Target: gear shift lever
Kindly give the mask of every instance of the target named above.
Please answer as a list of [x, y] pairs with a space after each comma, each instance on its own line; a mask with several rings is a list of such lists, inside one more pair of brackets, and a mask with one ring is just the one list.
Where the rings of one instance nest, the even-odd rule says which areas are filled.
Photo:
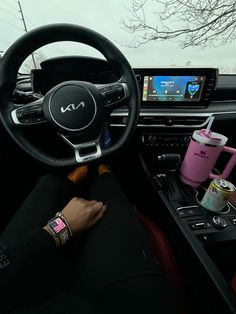
[[165, 169], [166, 170], [176, 170], [176, 168], [180, 165], [181, 157], [179, 154], [172, 153], [168, 153], [166, 154], [158, 155], [157, 159], [158, 161], [158, 165], [160, 165], [160, 167]]
[[161, 189], [165, 180], [166, 174], [168, 172], [173, 172], [177, 170], [177, 168], [180, 164], [181, 158], [179, 154], [170, 153], [159, 155], [157, 157], [157, 161], [155, 164], [155, 168], [156, 166], [158, 173], [152, 177], [158, 189]]

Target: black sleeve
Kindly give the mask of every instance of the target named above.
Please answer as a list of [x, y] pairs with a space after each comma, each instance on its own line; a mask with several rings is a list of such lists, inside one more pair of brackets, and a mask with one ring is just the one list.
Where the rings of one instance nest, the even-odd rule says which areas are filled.
[[57, 249], [55, 241], [52, 237], [45, 229], [39, 229], [32, 232], [23, 238], [10, 241], [3, 242], [2, 243], [0, 239], [0, 291], [1, 299], [0, 306], [3, 310], [13, 304], [8, 304], [10, 298], [18, 291], [13, 291], [19, 289], [20, 289], [21, 284], [27, 277], [32, 275], [37, 269], [36, 265], [40, 265], [40, 262], [44, 260]]

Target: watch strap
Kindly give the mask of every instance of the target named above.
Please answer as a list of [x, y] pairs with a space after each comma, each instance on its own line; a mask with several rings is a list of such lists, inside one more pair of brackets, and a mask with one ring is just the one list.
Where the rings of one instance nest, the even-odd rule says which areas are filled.
[[72, 232], [69, 224], [67, 220], [61, 212], [58, 212], [53, 218], [48, 221], [47, 227], [51, 234], [60, 240], [61, 245], [64, 245], [72, 236]]
[[56, 215], [56, 217], [60, 217], [67, 226], [68, 228], [70, 237], [72, 237], [72, 233], [71, 228], [66, 218], [65, 217], [61, 212], [57, 212]]

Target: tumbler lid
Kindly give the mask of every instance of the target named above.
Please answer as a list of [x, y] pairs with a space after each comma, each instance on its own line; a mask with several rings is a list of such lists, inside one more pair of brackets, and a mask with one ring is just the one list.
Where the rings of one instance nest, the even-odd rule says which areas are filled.
[[224, 146], [226, 143], [228, 139], [227, 137], [221, 134], [210, 131], [211, 132], [205, 132], [206, 130], [204, 129], [200, 129], [202, 130], [197, 130], [193, 132], [193, 139], [199, 143], [214, 146]]

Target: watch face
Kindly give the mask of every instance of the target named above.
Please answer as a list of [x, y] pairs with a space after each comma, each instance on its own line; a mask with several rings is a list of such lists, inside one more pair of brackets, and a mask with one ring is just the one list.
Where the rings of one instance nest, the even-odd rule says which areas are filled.
[[53, 221], [49, 222], [49, 225], [53, 230], [56, 234], [59, 234], [67, 228], [66, 224], [64, 223], [62, 219], [58, 217], [59, 218], [55, 218]]

